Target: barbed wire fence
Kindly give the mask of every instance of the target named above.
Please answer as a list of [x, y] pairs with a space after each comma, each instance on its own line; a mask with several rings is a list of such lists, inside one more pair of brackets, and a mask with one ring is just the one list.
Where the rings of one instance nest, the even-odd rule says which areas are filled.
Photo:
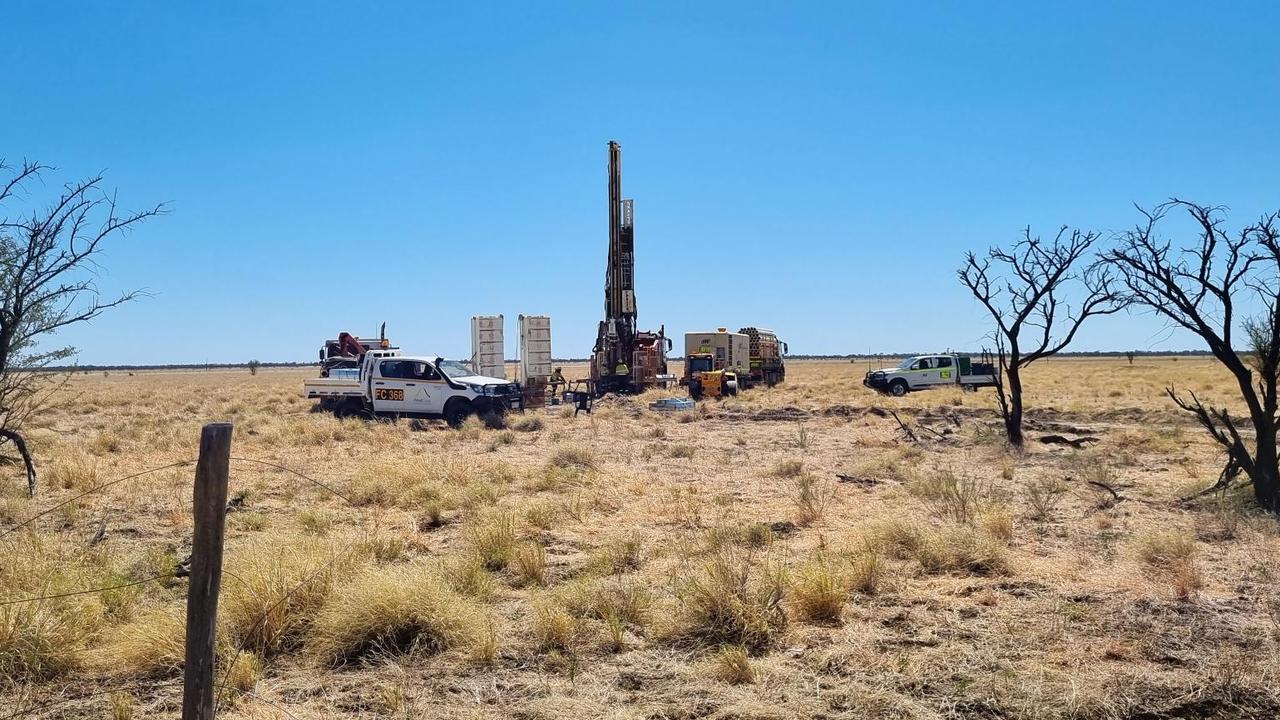
[[[339, 561], [345, 561], [359, 551], [355, 546], [335, 554], [287, 590], [284, 594], [262, 610], [248, 629], [241, 632], [234, 651], [218, 662], [215, 644], [218, 601], [223, 573], [234, 578], [234, 573], [224, 572], [225, 528], [231, 462], [242, 463], [284, 471], [328, 492], [358, 510], [361, 505], [329, 483], [276, 462], [230, 455], [233, 426], [229, 423], [208, 423], [202, 428], [199, 455], [195, 459], [177, 461], [123, 476], [97, 485], [53, 505], [0, 532], [0, 541], [32, 525], [42, 518], [84, 498], [127, 481], [173, 469], [194, 466], [192, 549], [187, 568], [183, 562], [174, 570], [112, 585], [0, 600], [0, 608], [102, 593], [178, 578], [188, 578], [186, 630], [182, 681], [167, 678], [118, 684], [30, 704], [0, 716], [0, 720], [15, 720], [115, 693], [143, 691], [183, 687], [182, 720], [213, 720], [227, 693], [236, 661], [248, 650], [254, 634], [276, 610], [311, 583], [331, 573]], [[248, 690], [242, 694], [253, 697], [289, 716], [294, 717], [285, 707]], [[221, 677], [215, 682], [215, 669], [222, 667]]]

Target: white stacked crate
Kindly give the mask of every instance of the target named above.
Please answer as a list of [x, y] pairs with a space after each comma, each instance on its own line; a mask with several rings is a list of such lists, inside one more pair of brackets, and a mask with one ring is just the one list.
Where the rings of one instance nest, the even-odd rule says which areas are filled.
[[479, 375], [498, 378], [505, 378], [505, 365], [503, 319], [502, 314], [493, 316], [473, 316], [471, 320], [472, 338], [472, 349], [471, 364]]
[[531, 379], [545, 379], [552, 373], [551, 324], [549, 316], [541, 315], [519, 315], [520, 356], [520, 380], [527, 385]]

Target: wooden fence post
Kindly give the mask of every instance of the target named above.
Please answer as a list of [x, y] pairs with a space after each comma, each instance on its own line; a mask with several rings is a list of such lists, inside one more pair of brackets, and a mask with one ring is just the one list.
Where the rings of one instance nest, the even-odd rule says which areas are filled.
[[193, 508], [194, 529], [188, 594], [182, 720], [213, 720], [215, 695], [214, 676], [216, 617], [223, 557], [225, 518], [228, 489], [229, 459], [233, 426], [229, 423], [209, 423], [202, 428], [195, 480]]

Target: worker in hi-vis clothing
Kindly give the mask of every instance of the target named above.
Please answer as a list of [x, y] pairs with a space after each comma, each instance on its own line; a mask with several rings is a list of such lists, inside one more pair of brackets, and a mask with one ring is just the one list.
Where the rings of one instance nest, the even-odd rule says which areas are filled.
[[629, 375], [629, 369], [625, 361], [620, 360], [615, 368], [614, 376], [624, 377]]

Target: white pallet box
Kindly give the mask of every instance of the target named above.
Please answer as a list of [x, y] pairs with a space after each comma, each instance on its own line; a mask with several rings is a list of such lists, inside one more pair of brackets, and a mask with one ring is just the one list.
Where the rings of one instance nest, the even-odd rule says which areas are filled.
[[549, 316], [541, 315], [522, 315], [519, 318], [520, 356], [520, 380], [527, 383], [532, 379], [548, 377], [552, 373], [551, 320]]
[[490, 377], [505, 378], [505, 363], [503, 321], [503, 315], [473, 316], [471, 320], [472, 347], [471, 364], [478, 374]]

